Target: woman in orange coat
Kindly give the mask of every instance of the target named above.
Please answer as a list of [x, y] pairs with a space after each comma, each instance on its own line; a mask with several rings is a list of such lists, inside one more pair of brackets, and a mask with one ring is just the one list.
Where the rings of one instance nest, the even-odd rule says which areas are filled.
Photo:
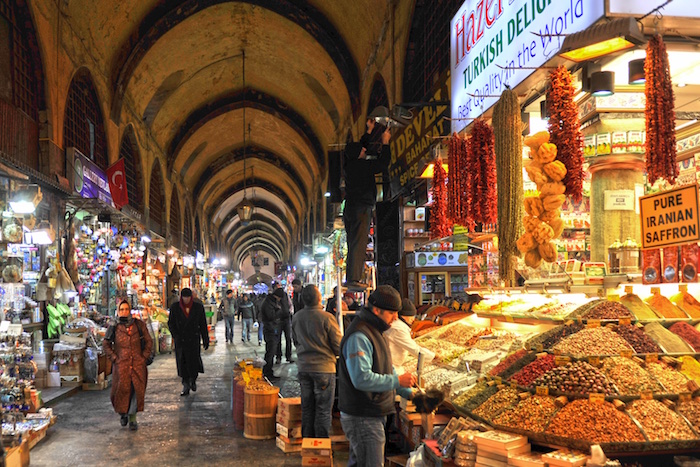
[[114, 410], [121, 415], [121, 425], [126, 426], [128, 422], [130, 430], [137, 430], [136, 413], [144, 410], [144, 400], [147, 383], [147, 360], [151, 354], [153, 343], [152, 339], [144, 322], [131, 316], [131, 307], [128, 301], [122, 300], [118, 308], [118, 323], [108, 328], [103, 345], [106, 355], [113, 363], [111, 399]]

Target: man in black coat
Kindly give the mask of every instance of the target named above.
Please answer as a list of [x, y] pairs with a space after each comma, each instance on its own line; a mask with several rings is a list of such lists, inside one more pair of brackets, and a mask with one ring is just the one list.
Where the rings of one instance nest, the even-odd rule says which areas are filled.
[[191, 390], [196, 392], [196, 381], [198, 374], [204, 372], [200, 351], [200, 338], [206, 351], [209, 346], [209, 338], [205, 311], [201, 302], [194, 300], [192, 291], [188, 288], [182, 288], [180, 300], [171, 305], [168, 323], [175, 347], [175, 351], [178, 374], [182, 379], [183, 388], [180, 396], [187, 396]]
[[258, 319], [263, 325], [263, 333], [266, 347], [265, 356], [265, 365], [263, 368], [263, 375], [272, 381], [280, 379], [273, 374], [273, 366], [274, 360], [280, 341], [280, 334], [281, 324], [284, 319], [289, 319], [289, 314], [282, 309], [281, 304], [281, 300], [286, 299], [286, 295], [282, 289], [278, 288], [273, 293], [268, 295], [262, 303]]

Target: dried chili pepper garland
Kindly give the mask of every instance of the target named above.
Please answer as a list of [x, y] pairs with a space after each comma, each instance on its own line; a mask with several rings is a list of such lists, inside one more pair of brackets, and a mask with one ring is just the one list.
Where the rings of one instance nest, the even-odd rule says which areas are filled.
[[582, 197], [583, 179], [583, 164], [584, 160], [582, 146], [583, 138], [581, 133], [577, 107], [574, 101], [575, 91], [572, 74], [563, 66], [559, 66], [550, 75], [550, 82], [551, 86], [547, 94], [549, 116], [549, 124], [550, 142], [557, 146], [557, 160], [562, 162], [566, 168], [566, 175], [563, 181], [566, 187], [565, 194], [571, 197], [574, 202], [580, 202]]
[[471, 192], [471, 197], [469, 197], [467, 223], [472, 230], [477, 222], [486, 225], [495, 225], [497, 217], [496, 168], [496, 158], [494, 150], [494, 137], [493, 130], [482, 118], [475, 120], [470, 141], [470, 150], [468, 156], [469, 161], [467, 171], [471, 178], [468, 188]]
[[648, 183], [653, 184], [658, 178], [664, 178], [671, 184], [675, 183], [679, 170], [676, 160], [676, 148], [674, 98], [669, 66], [668, 56], [664, 42], [658, 34], [649, 40], [645, 62], [645, 88], [646, 106], [645, 110], [646, 126], [646, 166]]
[[453, 223], [462, 224], [464, 217], [466, 200], [464, 195], [466, 190], [464, 186], [465, 182], [464, 161], [466, 153], [464, 149], [465, 140], [454, 133], [448, 142], [448, 165], [449, 169], [448, 182], [447, 209], [447, 217]]
[[434, 162], [433, 184], [432, 191], [433, 199], [431, 211], [430, 230], [430, 238], [442, 238], [450, 235], [450, 224], [447, 218], [447, 200], [446, 173], [442, 165], [442, 158], [437, 158]]

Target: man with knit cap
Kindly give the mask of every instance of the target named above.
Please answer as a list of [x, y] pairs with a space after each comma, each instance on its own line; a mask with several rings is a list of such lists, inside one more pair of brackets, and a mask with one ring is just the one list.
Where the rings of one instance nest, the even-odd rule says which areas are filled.
[[328, 438], [330, 432], [335, 391], [336, 359], [340, 350], [341, 333], [333, 316], [323, 310], [322, 303], [322, 296], [316, 285], [307, 285], [300, 293], [304, 307], [296, 311], [292, 319], [292, 335], [297, 351], [298, 378], [301, 386], [302, 434], [303, 438]]
[[404, 372], [403, 364], [409, 354], [417, 357], [419, 354], [423, 354], [425, 359], [424, 362], [429, 363], [434, 359], [435, 355], [432, 351], [418, 345], [411, 337], [411, 326], [415, 320], [416, 313], [416, 309], [412, 302], [407, 298], [403, 298], [402, 303], [402, 307], [399, 313], [399, 319], [393, 322], [390, 328], [383, 334], [388, 343], [394, 368], [396, 372], [400, 374]]
[[361, 308], [357, 316], [348, 328], [341, 344], [341, 351], [338, 375], [339, 379], [339, 407], [341, 414], [341, 423], [350, 445], [350, 452], [348, 466], [384, 466], [385, 427], [387, 416], [393, 414], [395, 410], [394, 401], [395, 391], [405, 398], [411, 399], [413, 395], [412, 387], [416, 384], [416, 377], [409, 373], [399, 375], [394, 371], [388, 344], [383, 335], [397, 318], [402, 306], [400, 294], [390, 285], [380, 285], [368, 298], [366, 307]]

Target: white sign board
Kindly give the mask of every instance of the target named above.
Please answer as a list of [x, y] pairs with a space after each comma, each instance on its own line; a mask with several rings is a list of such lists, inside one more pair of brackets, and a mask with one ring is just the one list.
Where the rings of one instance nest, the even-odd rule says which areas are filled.
[[[645, 15], [650, 12], [653, 8], [661, 5], [666, 2], [661, 0], [657, 0], [653, 2], [646, 2], [638, 0], [609, 0], [609, 13], [616, 15], [620, 14], [625, 15], [640, 16]], [[696, 18], [700, 17], [700, 12], [697, 7], [697, 0], [674, 0], [659, 11], [664, 16], [671, 16], [691, 18]]]
[[635, 210], [635, 190], [606, 190], [604, 193], [604, 210], [614, 210], [631, 211]]
[[459, 132], [474, 119], [496, 103], [505, 86], [515, 87], [551, 58], [560, 50], [565, 34], [571, 34], [585, 29], [604, 16], [604, 0], [466, 0], [452, 20], [450, 36], [451, 104], [452, 130]]

